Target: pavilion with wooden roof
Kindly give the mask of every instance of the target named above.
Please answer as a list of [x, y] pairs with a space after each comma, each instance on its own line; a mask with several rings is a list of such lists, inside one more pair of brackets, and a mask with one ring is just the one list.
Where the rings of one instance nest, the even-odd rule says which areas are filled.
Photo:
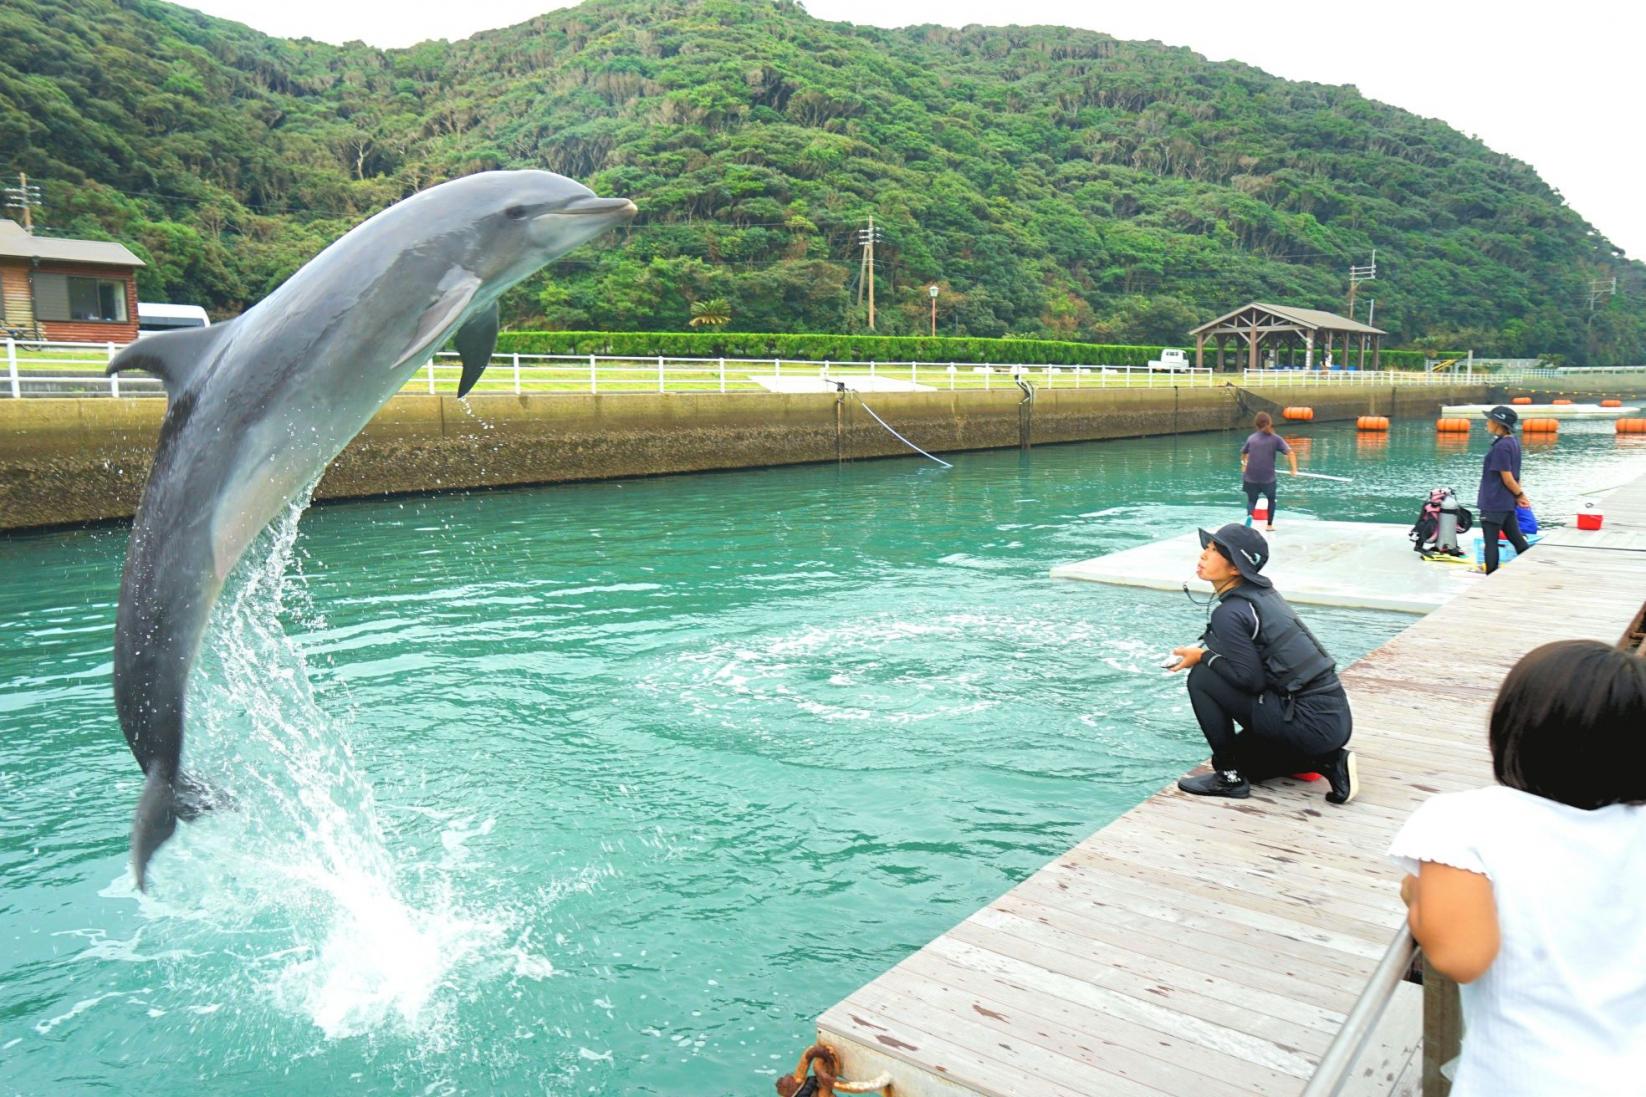
[[[1380, 367], [1380, 339], [1387, 332], [1343, 316], [1319, 310], [1252, 302], [1190, 331], [1196, 338], [1196, 368], [1201, 368], [1208, 339], [1215, 344], [1217, 369], [1224, 369], [1225, 340], [1231, 340], [1236, 351], [1245, 345], [1248, 369], [1263, 368], [1265, 349], [1278, 365], [1315, 369], [1317, 350], [1323, 362], [1350, 368], [1351, 346], [1358, 345], [1358, 362], [1353, 368], [1367, 368], [1367, 350], [1370, 345], [1372, 370]], [[1340, 356], [1333, 358], [1334, 345], [1341, 348]]]

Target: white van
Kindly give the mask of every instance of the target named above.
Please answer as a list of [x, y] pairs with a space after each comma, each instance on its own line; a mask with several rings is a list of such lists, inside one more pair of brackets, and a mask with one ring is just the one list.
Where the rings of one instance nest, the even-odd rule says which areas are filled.
[[196, 305], [140, 302], [138, 308], [139, 337], [156, 332], [211, 326], [207, 312], [200, 306]]

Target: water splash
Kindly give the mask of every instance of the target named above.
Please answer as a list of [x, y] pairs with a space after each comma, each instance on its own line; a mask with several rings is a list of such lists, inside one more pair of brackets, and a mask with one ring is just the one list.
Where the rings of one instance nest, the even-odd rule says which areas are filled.
[[[312, 618], [295, 543], [307, 492], [254, 545], [220, 601], [194, 678], [184, 765], [230, 806], [181, 831], [167, 850], [154, 896], [140, 898], [146, 916], [169, 921], [168, 938], [196, 938], [189, 960], [175, 962], [171, 980], [310, 1021], [327, 1039], [394, 1032], [414, 1035], [427, 1051], [449, 1039], [460, 975], [545, 977], [553, 968], [545, 958], [525, 954], [529, 920], [511, 909], [474, 909], [464, 897], [468, 878], [485, 864], [466, 844], [492, 827], [423, 810], [399, 827], [388, 822], [349, 740], [347, 718], [336, 719], [317, 703], [303, 649], [284, 626]], [[221, 957], [227, 940], [237, 962], [225, 981]], [[422, 847], [438, 859], [432, 864], [419, 855]]]

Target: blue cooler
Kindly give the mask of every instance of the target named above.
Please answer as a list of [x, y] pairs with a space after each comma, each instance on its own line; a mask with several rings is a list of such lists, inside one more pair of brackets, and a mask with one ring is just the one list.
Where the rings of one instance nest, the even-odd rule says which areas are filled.
[[[1477, 529], [1472, 537], [1474, 562], [1477, 566], [1484, 567], [1484, 535]], [[1514, 559], [1518, 553], [1512, 544], [1500, 538], [1499, 543], [1499, 557], [1500, 565]], [[1525, 538], [1529, 546], [1536, 545], [1541, 538], [1541, 534], [1526, 534]]]

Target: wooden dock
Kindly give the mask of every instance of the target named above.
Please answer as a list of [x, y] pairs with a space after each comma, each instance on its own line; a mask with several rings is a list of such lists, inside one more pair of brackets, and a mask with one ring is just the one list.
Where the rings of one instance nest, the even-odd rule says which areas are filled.
[[[1399, 825], [1428, 795], [1492, 783], [1485, 722], [1504, 673], [1528, 650], [1555, 639], [1587, 638], [1615, 644], [1637, 623], [1646, 594], [1646, 481], [1645, 475], [1604, 499], [1605, 528], [1598, 533], [1557, 529], [1534, 549], [1355, 663], [1341, 674], [1352, 700], [1362, 792], [1352, 804], [1337, 809], [1323, 802], [1324, 785], [1282, 780], [1254, 789], [1250, 800], [1195, 799], [1169, 787], [1104, 828], [944, 935], [823, 1014], [818, 1038], [839, 1050], [847, 1079], [889, 1073], [895, 1097], [958, 1097], [969, 1094], [1036, 1097], [1295, 1094], [1303, 1088], [1404, 917], [1396, 870], [1383, 854]], [[1415, 1092], [1420, 1061], [1412, 1009], [1399, 998], [1351, 1079], [1356, 1094]]]

